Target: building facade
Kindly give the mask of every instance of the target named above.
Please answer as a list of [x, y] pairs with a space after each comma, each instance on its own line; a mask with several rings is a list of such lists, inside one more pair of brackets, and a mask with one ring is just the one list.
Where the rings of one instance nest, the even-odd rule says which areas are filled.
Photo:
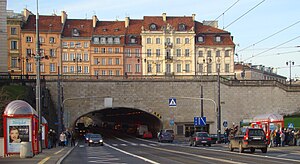
[[0, 0], [0, 73], [7, 73], [8, 71], [8, 55], [7, 38], [7, 16], [6, 12], [7, 0]]

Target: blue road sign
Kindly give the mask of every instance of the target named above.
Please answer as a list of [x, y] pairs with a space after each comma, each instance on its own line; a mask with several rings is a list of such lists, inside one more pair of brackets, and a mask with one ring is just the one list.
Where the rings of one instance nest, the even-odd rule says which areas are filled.
[[200, 122], [200, 126], [205, 126], [206, 124], [206, 117], [200, 117], [199, 124]]
[[223, 126], [226, 127], [228, 126], [228, 122], [225, 120], [224, 119]]
[[199, 124], [199, 117], [194, 117], [194, 126], [198, 126]]
[[169, 122], [172, 127], [174, 124], [174, 120], [170, 120], [170, 122]]
[[169, 98], [169, 107], [176, 107], [177, 106], [176, 99], [177, 98]]
[[294, 124], [292, 123], [288, 123], [288, 128], [293, 129], [294, 128]]

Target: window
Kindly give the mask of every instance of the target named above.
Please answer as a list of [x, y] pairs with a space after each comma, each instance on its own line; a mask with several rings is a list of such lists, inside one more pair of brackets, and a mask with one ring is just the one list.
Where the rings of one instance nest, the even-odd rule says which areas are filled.
[[50, 49], [49, 55], [51, 56], [49, 57], [55, 57], [55, 49]]
[[133, 43], [137, 43], [136, 39], [133, 35], [130, 39], [130, 43], [135, 44]]
[[156, 24], [152, 23], [152, 25], [151, 23], [149, 29], [152, 30], [156, 30]]
[[11, 27], [11, 35], [17, 35], [17, 28], [15, 27]]
[[112, 70], [108, 70], [108, 75], [112, 76], [113, 75], [113, 71]]
[[109, 54], [113, 53], [113, 49], [112, 48], [108, 48], [108, 53], [111, 53]]
[[105, 48], [101, 48], [101, 53], [106, 53], [106, 49]]
[[80, 63], [82, 59], [81, 53], [76, 53], [76, 57], [78, 61], [79, 59]]
[[131, 57], [130, 49], [125, 49], [125, 54], [127, 57]]
[[161, 71], [161, 64], [156, 64], [156, 73], [160, 73]]
[[45, 52], [44, 49], [40, 49], [40, 55], [43, 56], [46, 54], [43, 52]]
[[181, 49], [176, 49], [176, 55], [177, 57], [181, 57]]
[[147, 49], [147, 57], [151, 57], [151, 49]]
[[68, 43], [67, 42], [63, 42], [62, 46], [64, 47], [62, 48], [67, 48], [68, 47]]
[[179, 28], [178, 26], [179, 31], [185, 31], [186, 29], [186, 28], [185, 24], [179, 24]]
[[89, 73], [89, 67], [88, 66], [84, 66], [84, 73], [87, 73], [85, 74]]
[[113, 61], [112, 58], [109, 58], [108, 61], [108, 65], [112, 65]]
[[180, 44], [180, 38], [176, 38], [176, 44]]
[[32, 54], [32, 49], [26, 49], [26, 54], [27, 56], [31, 56]]
[[159, 57], [160, 55], [160, 49], [156, 49], [156, 57]]
[[49, 43], [55, 43], [55, 38], [54, 37], [50, 37], [49, 39]]
[[39, 37], [39, 42], [42, 43], [46, 42], [45, 41], [44, 37], [39, 36], [41, 37]]
[[120, 44], [120, 38], [114, 38], [114, 43], [116, 44]]
[[135, 72], [140, 73], [141, 72], [140, 65], [141, 64], [136, 64], [135, 67]]
[[99, 44], [99, 38], [98, 37], [94, 37], [93, 40], [94, 44]]
[[94, 60], [94, 64], [97, 65], [100, 63], [98, 58], [95, 58]]
[[81, 42], [77, 42], [76, 44], [76, 48], [81, 48]]
[[75, 43], [74, 42], [70, 42], [70, 47], [73, 48], [75, 47]]
[[28, 36], [26, 38], [26, 42], [32, 42], [32, 37]]
[[156, 38], [156, 44], [160, 44], [161, 42], [160, 43], [160, 38]]
[[212, 73], [212, 65], [211, 64], [207, 64], [207, 73]]
[[211, 57], [211, 50], [208, 50], [207, 53], [207, 57]]
[[181, 71], [181, 64], [177, 64], [176, 68], [178, 73], [182, 72]]
[[104, 58], [102, 58], [102, 65], [106, 65], [106, 59]]
[[189, 52], [190, 54], [190, 50], [189, 49], [185, 49], [185, 57], [189, 57], [190, 56]]
[[171, 73], [171, 64], [167, 63], [166, 66], [166, 73]]
[[94, 53], [99, 53], [99, 48], [94, 48]]
[[152, 72], [152, 66], [153, 65], [149, 64], [147, 66], [147, 72], [150, 73]]
[[116, 54], [120, 53], [120, 49], [119, 48], [115, 48], [115, 52]]
[[68, 53], [63, 53], [62, 56], [62, 61], [68, 61]]
[[107, 40], [108, 44], [113, 44], [113, 38], [111, 37], [110, 36]]
[[228, 73], [231, 71], [228, 69], [230, 69], [229, 64], [225, 64], [225, 72]]
[[203, 51], [199, 50], [198, 53], [198, 57], [203, 57]]
[[135, 49], [135, 55], [136, 57], [140, 57], [140, 50], [139, 49]]
[[116, 70], [115, 74], [118, 76], [120, 76], [120, 70]]
[[230, 50], [226, 50], [225, 53], [225, 57], [229, 57], [230, 55], [231, 50], [230, 52]]
[[190, 43], [190, 39], [189, 38], [185, 38], [185, 44], [189, 44]]
[[74, 73], [75, 71], [75, 66], [70, 66], [70, 73]]
[[84, 42], [84, 48], [88, 48], [89, 47], [89, 43], [88, 42]]
[[18, 41], [11, 41], [11, 45], [10, 49], [13, 50], [17, 50], [18, 49], [17, 42]]
[[220, 50], [217, 50], [216, 53], [216, 57], [220, 57]]
[[106, 75], [106, 71], [104, 70], [100, 71], [102, 72], [102, 75]]
[[221, 37], [220, 36], [216, 36], [215, 39], [216, 42], [221, 42]]
[[204, 37], [203, 36], [199, 36], [198, 38], [198, 42], [204, 42]]
[[171, 49], [167, 49], [166, 51], [166, 55], [169, 60], [171, 57]]
[[70, 53], [70, 61], [74, 61], [75, 57], [75, 54], [74, 53]]
[[131, 64], [126, 64], [126, 72], [131, 72]]
[[27, 63], [26, 68], [26, 72], [32, 72], [33, 71], [32, 68], [32, 63]]
[[151, 38], [147, 38], [146, 40], [147, 44], [151, 44]]
[[185, 72], [188, 72], [186, 73], [190, 72], [190, 64], [185, 64]]
[[221, 68], [221, 64], [216, 64], [216, 72], [220, 72]]
[[43, 72], [45, 72], [45, 64], [43, 63], [41, 63], [40, 67], [40, 71]]
[[11, 60], [11, 68], [17, 68], [18, 64], [17, 66], [18, 61], [17, 57], [12, 57]]
[[63, 72], [66, 73], [68, 72], [68, 66], [63, 66]]
[[84, 54], [84, 61], [89, 61], [89, 55], [86, 51]]
[[199, 73], [203, 73], [203, 64], [201, 63], [202, 64], [198, 64], [198, 69]]
[[166, 38], [166, 42], [169, 43], [171, 43], [171, 39], [170, 38]]
[[50, 63], [50, 72], [55, 72], [55, 68], [56, 68], [54, 63]]
[[106, 44], [106, 38], [105, 37], [101, 37], [100, 40], [100, 44]]
[[120, 65], [120, 59], [118, 58], [114, 59], [116, 60], [116, 65]]

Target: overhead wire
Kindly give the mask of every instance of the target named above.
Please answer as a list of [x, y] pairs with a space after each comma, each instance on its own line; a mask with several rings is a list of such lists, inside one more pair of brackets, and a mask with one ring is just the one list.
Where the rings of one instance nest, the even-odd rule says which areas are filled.
[[280, 33], [286, 30], [299, 23], [300, 23], [300, 20], [296, 22], [291, 25], [288, 25], [290, 26], [283, 28], [285, 29], [282, 29], [273, 34], [272, 34], [269, 36], [263, 39], [259, 40], [259, 41], [244, 48], [238, 51], [239, 52], [243, 51], [249, 48], [262, 42]]
[[251, 11], [263, 3], [265, 0], [262, 1], [252, 8], [242, 15], [236, 19], [224, 28], [222, 29], [225, 29], [230, 26], [237, 21], [243, 17]]

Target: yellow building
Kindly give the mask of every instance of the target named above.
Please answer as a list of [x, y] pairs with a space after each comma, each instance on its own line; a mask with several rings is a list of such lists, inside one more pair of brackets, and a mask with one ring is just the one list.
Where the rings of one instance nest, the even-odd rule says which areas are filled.
[[8, 72], [12, 75], [16, 74], [19, 75], [24, 75], [24, 73], [26, 58], [22, 58], [21, 55], [21, 28], [23, 20], [23, 18], [22, 14], [16, 13], [12, 11], [7, 11], [7, 34], [8, 54], [8, 63], [7, 61], [8, 67]]

